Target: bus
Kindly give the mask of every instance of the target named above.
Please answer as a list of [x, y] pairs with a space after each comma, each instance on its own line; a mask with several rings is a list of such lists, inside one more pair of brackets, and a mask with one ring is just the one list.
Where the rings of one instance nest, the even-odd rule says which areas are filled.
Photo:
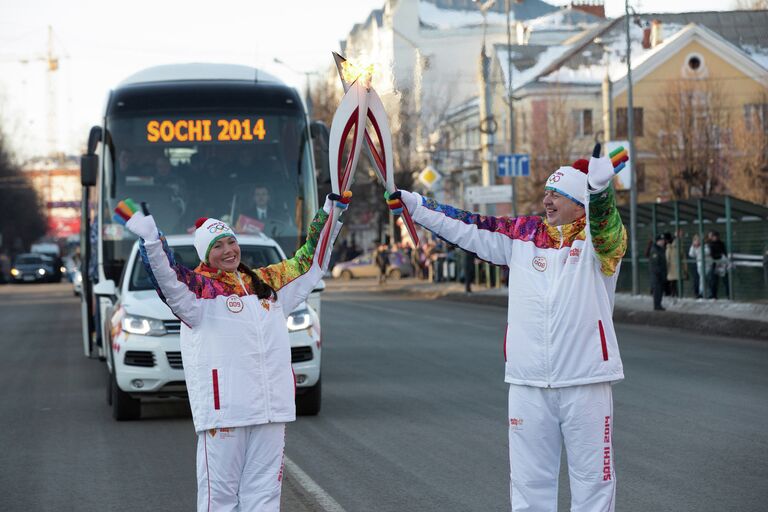
[[320, 162], [327, 161], [327, 144], [312, 144], [312, 137], [327, 137], [327, 130], [322, 123], [311, 124], [298, 92], [267, 73], [248, 66], [220, 64], [179, 64], [151, 67], [128, 77], [109, 93], [101, 125], [91, 128], [86, 151], [81, 160], [81, 176], [83, 188], [81, 232], [83, 346], [86, 357], [107, 358], [109, 347], [105, 345], [108, 308], [114, 303], [115, 287], [122, 277], [135, 237], [112, 219], [113, 209], [122, 198], [145, 201], [165, 235], [193, 233], [197, 217], [215, 217], [230, 223], [236, 232], [256, 235], [261, 233], [276, 241], [289, 257], [303, 242], [318, 202], [314, 150]]

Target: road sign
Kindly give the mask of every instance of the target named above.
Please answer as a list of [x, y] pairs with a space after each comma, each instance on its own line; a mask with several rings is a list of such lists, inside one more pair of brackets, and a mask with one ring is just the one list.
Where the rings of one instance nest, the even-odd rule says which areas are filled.
[[499, 177], [513, 176], [515, 177], [530, 176], [530, 158], [528, 154], [503, 154], [497, 156], [497, 173]]
[[494, 185], [485, 187], [480, 186], [470, 187], [466, 187], [466, 199], [468, 203], [475, 204], [508, 203], [512, 201], [512, 191], [510, 185]]
[[439, 172], [434, 169], [430, 166], [427, 166], [419, 173], [418, 178], [420, 182], [428, 188], [432, 188], [442, 177]]

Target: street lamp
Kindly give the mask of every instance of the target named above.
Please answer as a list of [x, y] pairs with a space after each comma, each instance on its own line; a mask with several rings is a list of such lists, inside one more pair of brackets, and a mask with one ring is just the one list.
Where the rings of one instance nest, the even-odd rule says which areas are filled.
[[294, 73], [299, 74], [305, 75], [306, 82], [305, 99], [308, 117], [312, 120], [313, 108], [311, 96], [310, 79], [310, 75], [318, 75], [318, 72], [314, 71], [301, 71], [297, 70], [286, 63], [280, 59], [276, 57], [272, 59], [274, 63], [279, 64], [283, 66]]
[[632, 294], [636, 296], [639, 292], [638, 271], [637, 224], [637, 175], [634, 138], [633, 86], [632, 81], [630, 24], [630, 11], [629, 0], [625, 0], [625, 21], [627, 56], [627, 121], [628, 125], [627, 129], [631, 175], [630, 202], [630, 244], [632, 271]]

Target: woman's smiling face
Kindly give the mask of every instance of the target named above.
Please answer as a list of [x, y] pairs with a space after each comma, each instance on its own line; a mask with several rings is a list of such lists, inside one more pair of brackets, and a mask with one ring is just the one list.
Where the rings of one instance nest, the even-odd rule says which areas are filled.
[[236, 239], [231, 236], [227, 236], [216, 241], [210, 251], [208, 256], [209, 266], [225, 271], [230, 272], [234, 271], [239, 267], [241, 254], [239, 245]]

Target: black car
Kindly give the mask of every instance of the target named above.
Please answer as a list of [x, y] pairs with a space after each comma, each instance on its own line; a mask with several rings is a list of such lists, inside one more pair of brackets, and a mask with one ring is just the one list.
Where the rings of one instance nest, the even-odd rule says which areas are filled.
[[54, 259], [45, 255], [33, 253], [19, 254], [15, 259], [11, 269], [11, 279], [15, 282], [52, 282], [57, 280], [57, 270]]

